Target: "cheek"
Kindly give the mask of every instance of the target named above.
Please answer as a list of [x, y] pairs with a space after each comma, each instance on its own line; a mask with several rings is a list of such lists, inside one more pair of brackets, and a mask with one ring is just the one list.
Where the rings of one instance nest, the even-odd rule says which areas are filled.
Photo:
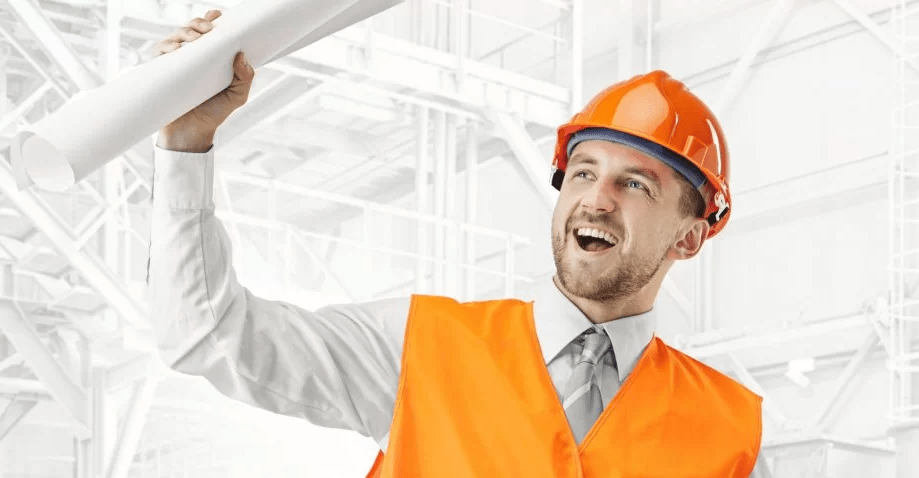
[[560, 201], [556, 206], [553, 212], [551, 224], [552, 231], [553, 235], [557, 234], [564, 235], [567, 221], [567, 216], [564, 211], [565, 211]]
[[670, 232], [672, 228], [664, 219], [653, 217], [654, 213], [650, 211], [646, 211], [642, 214], [637, 214], [625, 219], [623, 225], [627, 236], [623, 245], [623, 252], [642, 252], [655, 251], [661, 247], [664, 243], [668, 243], [670, 238]]

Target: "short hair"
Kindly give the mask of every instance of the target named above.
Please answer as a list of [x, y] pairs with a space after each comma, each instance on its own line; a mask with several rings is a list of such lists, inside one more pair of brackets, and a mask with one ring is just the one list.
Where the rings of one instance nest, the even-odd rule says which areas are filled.
[[681, 189], [681, 193], [679, 203], [679, 210], [683, 217], [703, 218], [705, 213], [706, 205], [704, 200], [700, 191], [693, 186], [683, 175], [674, 170], [674, 175], [678, 180]]

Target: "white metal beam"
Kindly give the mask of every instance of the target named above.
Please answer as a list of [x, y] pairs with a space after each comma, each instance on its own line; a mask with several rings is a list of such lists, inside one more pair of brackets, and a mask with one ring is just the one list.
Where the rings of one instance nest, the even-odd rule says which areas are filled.
[[691, 11], [680, 15], [669, 15], [664, 19], [658, 21], [653, 24], [653, 29], [658, 33], [663, 33], [667, 31], [681, 28], [686, 30], [695, 25], [704, 23], [714, 19], [721, 18], [736, 11], [745, 9], [755, 4], [762, 3], [762, 0], [733, 0], [729, 2], [710, 2], [706, 3], [700, 8], [693, 4], [686, 4], [691, 6], [685, 7]]
[[232, 114], [218, 130], [218, 136], [215, 141], [222, 147], [243, 136], [243, 133], [260, 123], [268, 123], [301, 107], [307, 102], [326, 90], [324, 83], [313, 85], [307, 84], [305, 79], [286, 74], [267, 87]]
[[35, 59], [30, 53], [13, 34], [6, 29], [0, 26], [0, 36], [3, 36], [6, 40], [32, 68], [63, 98], [68, 96], [67, 92]]
[[[433, 213], [436, 217], [445, 218], [446, 165], [446, 137], [447, 133], [446, 114], [442, 111], [433, 111], [433, 137], [432, 141], [433, 157], [432, 165], [433, 173], [432, 193], [433, 197]], [[432, 254], [436, 261], [433, 265], [433, 293], [445, 295], [444, 286], [444, 279], [445, 265], [442, 261], [444, 257], [444, 242], [445, 228], [437, 224], [434, 229]]]
[[[456, 116], [448, 115], [446, 126], [446, 141], [444, 169], [445, 169], [444, 194], [445, 198], [444, 217], [449, 218], [458, 217], [457, 210], [457, 166], [458, 162], [457, 153], [457, 138], [458, 122]], [[461, 258], [459, 246], [459, 236], [463, 233], [457, 227], [446, 227], [445, 231], [444, 245], [445, 273], [445, 294], [451, 297], [458, 297], [461, 266]]]
[[821, 430], [826, 430], [829, 426], [829, 420], [838, 407], [839, 402], [843, 394], [867, 358], [879, 343], [879, 337], [873, 330], [866, 338], [855, 354], [849, 361], [844, 370], [837, 380], [833, 392], [827, 400], [820, 413], [814, 416], [813, 425]]
[[15, 365], [21, 364], [24, 360], [21, 355], [17, 352], [10, 355], [0, 361], [0, 372], [1, 372]]
[[569, 67], [571, 75], [570, 96], [570, 105], [569, 110], [572, 115], [582, 107], [583, 95], [584, 45], [585, 41], [584, 36], [584, 0], [570, 0], [570, 29], [569, 33], [571, 36], [569, 47], [570, 51], [570, 65]]
[[158, 382], [158, 376], [153, 375], [136, 384], [129, 403], [128, 409], [123, 419], [115, 450], [111, 458], [105, 478], [127, 478], [129, 470], [141, 436], [147, 416], [153, 403]]
[[776, 0], [769, 12], [732, 71], [714, 105], [714, 111], [721, 116], [725, 115], [730, 104], [743, 85], [749, 73], [750, 68], [759, 52], [769, 45], [781, 28], [797, 0]]
[[[74, 86], [81, 90], [91, 90], [103, 84], [104, 80], [98, 73], [88, 68], [78, 55], [63, 38], [60, 33], [32, 0], [10, 0], [10, 4], [23, 22], [36, 36], [46, 52], [59, 66]], [[46, 81], [66, 99], [67, 94], [47, 72], [39, 65], [31, 57], [16, 41], [14, 37], [0, 27], [0, 32], [12, 43]], [[149, 190], [151, 186], [144, 176], [139, 173], [132, 162], [140, 164], [145, 162], [144, 157], [133, 150], [129, 150], [123, 153], [125, 166], [140, 179], [143, 185]], [[117, 57], [119, 51], [116, 47], [111, 56]], [[113, 11], [120, 18], [120, 11]], [[107, 32], [107, 36], [112, 36], [114, 32]]]
[[150, 376], [155, 373], [158, 359], [150, 355], [140, 355], [132, 359], [110, 367], [106, 371], [106, 381], [109, 390], [113, 390], [128, 386], [132, 386], [137, 382]]
[[25, 26], [31, 30], [45, 47], [51, 58], [72, 81], [82, 89], [91, 89], [102, 84], [100, 78], [81, 61], [76, 53], [62, 37], [60, 33], [40, 10], [38, 5], [30, 0], [8, 0], [8, 3]]
[[486, 117], [494, 123], [501, 135], [507, 142], [514, 154], [526, 177], [539, 198], [550, 211], [554, 208], [557, 198], [557, 192], [550, 186], [550, 164], [543, 156], [521, 122], [512, 117], [510, 113], [493, 108], [486, 108]]
[[[429, 153], [429, 108], [422, 106], [415, 107], [417, 113], [416, 168], [414, 175], [415, 203], [415, 211], [422, 216], [430, 213], [430, 194], [428, 189], [430, 168]], [[430, 265], [419, 257], [416, 261], [414, 285], [416, 293], [427, 293], [430, 289], [430, 282], [427, 278]], [[416, 238], [417, 244], [415, 252], [422, 256], [429, 255], [429, 227], [420, 223], [416, 227], [417, 234]]]
[[791, 220], [801, 217], [794, 207], [825, 200], [833, 201], [844, 195], [856, 193], [863, 190], [879, 199], [886, 198], [888, 159], [886, 151], [877, 154], [844, 163], [830, 168], [801, 175], [751, 189], [735, 191], [733, 197], [735, 211], [732, 215], [732, 227], [729, 231], [736, 231], [743, 228], [738, 226], [750, 223], [749, 219], [755, 219], [758, 227], [765, 227], [771, 223], [761, 218], [771, 215], [776, 215], [778, 219]]
[[[330, 207], [302, 218], [304, 224], [309, 224], [315, 230], [326, 230], [332, 228], [336, 225], [354, 218], [361, 213], [353, 208], [343, 207]], [[371, 195], [371, 199], [379, 204], [393, 203], [403, 196], [413, 193], [416, 189], [415, 185], [418, 178], [417, 171], [400, 177], [396, 176], [391, 180], [386, 180], [384, 192]], [[503, 161], [507, 155], [512, 153], [506, 141], [500, 138], [483, 141], [475, 154], [479, 159], [479, 168], [484, 169], [495, 163]], [[417, 148], [415, 153], [419, 158], [421, 153], [417, 151], [419, 138], [408, 144]], [[386, 155], [397, 155], [398, 151], [394, 151]], [[485, 125], [481, 125], [479, 131], [483, 130]], [[329, 188], [335, 190], [333, 183]], [[466, 154], [464, 149], [460, 154]], [[424, 177], [428, 177], [427, 173]]]
[[91, 371], [90, 409], [91, 425], [91, 437], [88, 448], [89, 454], [86, 458], [90, 461], [94, 476], [103, 473], [107, 468], [114, 451], [114, 446], [117, 442], [116, 416], [115, 409], [110, 403], [111, 398], [108, 393], [107, 380], [107, 375], [104, 368], [92, 366]]
[[[313, 198], [362, 209], [371, 209], [376, 212], [387, 214], [397, 217], [417, 220], [429, 224], [445, 227], [457, 227], [464, 230], [494, 238], [504, 239], [509, 236], [516, 244], [530, 244], [530, 239], [516, 234], [509, 234], [495, 229], [463, 223], [456, 218], [445, 218], [430, 214], [421, 214], [411, 210], [389, 204], [370, 201], [335, 193], [318, 190], [294, 184], [273, 180], [267, 180], [237, 173], [221, 173], [225, 180], [251, 185], [280, 192], [284, 192], [308, 198]], [[234, 217], [246, 224], [263, 225], [271, 229], [280, 229], [288, 225], [272, 219], [250, 217], [242, 214], [225, 214], [226, 217]], [[217, 215], [221, 215], [222, 211], [218, 208]], [[349, 241], [342, 240], [342, 244]]]
[[[146, 316], [134, 299], [129, 296], [122, 283], [99, 261], [81, 252], [70, 229], [44, 207], [34, 192], [28, 190], [19, 192], [8, 161], [0, 161], [0, 192], [10, 198], [16, 208], [35, 223], [37, 229], [44, 233], [62, 256], [68, 258], [73, 266], [86, 280], [124, 319], [139, 326], [146, 326]], [[87, 67], [33, 2], [26, 0], [10, 0], [10, 5], [26, 26], [32, 30], [50, 55], [75, 85], [83, 90], [95, 88], [102, 83], [101, 78]], [[137, 157], [128, 150], [125, 157]]]
[[4, 130], [9, 126], [13, 124], [29, 111], [33, 106], [45, 97], [45, 95], [52, 87], [51, 83], [45, 82], [37, 88], [26, 98], [19, 103], [15, 108], [0, 119], [0, 131]]
[[[465, 162], [465, 202], [464, 221], [468, 224], [477, 224], [478, 210], [478, 165], [479, 165], [477, 144], [478, 140], [478, 123], [468, 119], [466, 129], [466, 141], [464, 158]], [[470, 301], [478, 298], [476, 284], [476, 273], [472, 268], [464, 271], [465, 276], [464, 289], [464, 300]], [[464, 263], [476, 267], [476, 241], [473, 234], [464, 234]]]
[[896, 55], [904, 60], [908, 66], [919, 73], [919, 67], [915, 60], [915, 55], [910, 57], [903, 44], [899, 42], [888, 34], [875, 22], [867, 15], [860, 10], [848, 0], [834, 0], [834, 3], [842, 10], [853, 18], [878, 40], [888, 48]]
[[328, 278], [332, 280], [345, 296], [351, 301], [356, 301], [357, 297], [347, 285], [340, 278], [321, 256], [319, 256], [300, 234], [296, 233], [293, 229], [288, 229], [286, 232], [315, 263]]
[[284, 141], [291, 141], [304, 145], [313, 146], [361, 158], [376, 157], [398, 146], [403, 142], [396, 137], [387, 137], [364, 132], [323, 125], [318, 123], [285, 118], [275, 123], [268, 134], [261, 134], [258, 139], [271, 140], [280, 143]]
[[[570, 89], [470, 60], [464, 63], [464, 78], [462, 88], [454, 81], [442, 81], [455, 73], [457, 64], [456, 55], [430, 49], [378, 33], [374, 34], [374, 65], [387, 65], [381, 68], [368, 64], [362, 56], [351, 54], [355, 46], [366, 43], [366, 33], [358, 29], [344, 30], [293, 53], [268, 67], [325, 80], [330, 77], [311, 70], [291, 70], [292, 60], [299, 60], [320, 66], [324, 69], [351, 74], [357, 79], [366, 77], [378, 85], [387, 85], [377, 91], [391, 90], [387, 94], [394, 98], [392, 89], [412, 93], [402, 97], [410, 102], [428, 100], [427, 106], [463, 116], [477, 116], [476, 111], [491, 106], [517, 112], [528, 122], [539, 123], [553, 128], [569, 117]], [[373, 87], [349, 79], [346, 83], [369, 88]], [[460, 106], [451, 109], [451, 104]]]
[[795, 431], [786, 433], [764, 441], [761, 449], [768, 451], [779, 450], [785, 448], [802, 446], [802, 445], [823, 443], [832, 444], [834, 448], [889, 457], [894, 454], [895, 450], [889, 439], [886, 443], [876, 443], [847, 438], [836, 435], [825, 434], [809, 431]]
[[757, 458], [756, 463], [754, 469], [749, 478], [774, 478], [772, 471], [768, 464], [766, 460], [766, 456], [762, 453], [760, 453]]
[[832, 332], [843, 330], [859, 328], [866, 328], [870, 326], [868, 318], [863, 313], [857, 313], [848, 316], [840, 317], [786, 329], [777, 328], [757, 333], [751, 333], [744, 331], [730, 331], [718, 330], [696, 335], [690, 338], [690, 343], [683, 348], [684, 352], [698, 359], [703, 359], [756, 347], [773, 347], [793, 339], [801, 339], [819, 337]]
[[44, 207], [36, 192], [30, 189], [19, 191], [9, 161], [0, 160], [0, 192], [7, 197], [15, 208], [32, 220], [38, 230], [45, 234], [59, 254], [67, 258], [75, 270], [80, 273], [89, 285], [95, 290], [127, 321], [143, 328], [150, 328], [146, 312], [142, 309], [136, 300], [130, 296], [122, 281], [116, 277], [97, 259], [76, 248], [76, 240], [71, 229], [64, 224], [50, 211]]
[[37, 403], [36, 400], [30, 399], [14, 398], [5, 408], [0, 415], [0, 443], [4, 438], [19, 422], [28, 412], [32, 410]]
[[743, 384], [752, 391], [762, 397], [762, 406], [767, 415], [771, 417], [781, 428], [788, 420], [784, 413], [778, 407], [769, 395], [765, 390], [735, 355], [729, 353], [728, 356], [738, 377]]
[[46, 384], [49, 392], [71, 415], [79, 426], [87, 427], [89, 423], [88, 410], [88, 395], [84, 389], [72, 381], [67, 371], [59, 364], [45, 347], [37, 333], [26, 317], [21, 314], [14, 304], [8, 301], [0, 301], [0, 328], [5, 334], [9, 341], [24, 358], [26, 362], [42, 382]]
[[0, 376], [0, 395], [15, 396], [29, 396], [44, 399], [53, 399], [54, 397], [49, 394], [48, 387], [39, 380], [12, 378], [4, 377]]

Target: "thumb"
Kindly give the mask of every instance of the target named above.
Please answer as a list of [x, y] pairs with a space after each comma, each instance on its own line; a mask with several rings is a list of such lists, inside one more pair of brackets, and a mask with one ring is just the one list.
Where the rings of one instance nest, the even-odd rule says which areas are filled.
[[234, 71], [234, 76], [230, 86], [226, 89], [227, 96], [233, 105], [237, 107], [243, 104], [247, 101], [249, 93], [255, 73], [253, 68], [246, 58], [244, 52], [239, 52], [234, 59], [233, 69]]

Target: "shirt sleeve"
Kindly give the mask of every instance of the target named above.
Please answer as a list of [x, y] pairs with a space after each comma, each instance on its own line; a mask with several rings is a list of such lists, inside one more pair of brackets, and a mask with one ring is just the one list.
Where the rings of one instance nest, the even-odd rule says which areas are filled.
[[155, 153], [148, 282], [150, 313], [162, 359], [172, 368], [182, 373], [203, 376], [224, 394], [236, 400], [281, 414], [302, 418], [320, 426], [349, 429], [380, 442], [388, 435], [397, 391], [404, 334], [410, 302], [408, 298], [329, 306], [311, 312], [291, 304], [257, 297], [238, 282], [232, 264], [232, 248], [225, 229], [216, 216], [213, 198], [214, 153], [178, 153], [157, 148]]

